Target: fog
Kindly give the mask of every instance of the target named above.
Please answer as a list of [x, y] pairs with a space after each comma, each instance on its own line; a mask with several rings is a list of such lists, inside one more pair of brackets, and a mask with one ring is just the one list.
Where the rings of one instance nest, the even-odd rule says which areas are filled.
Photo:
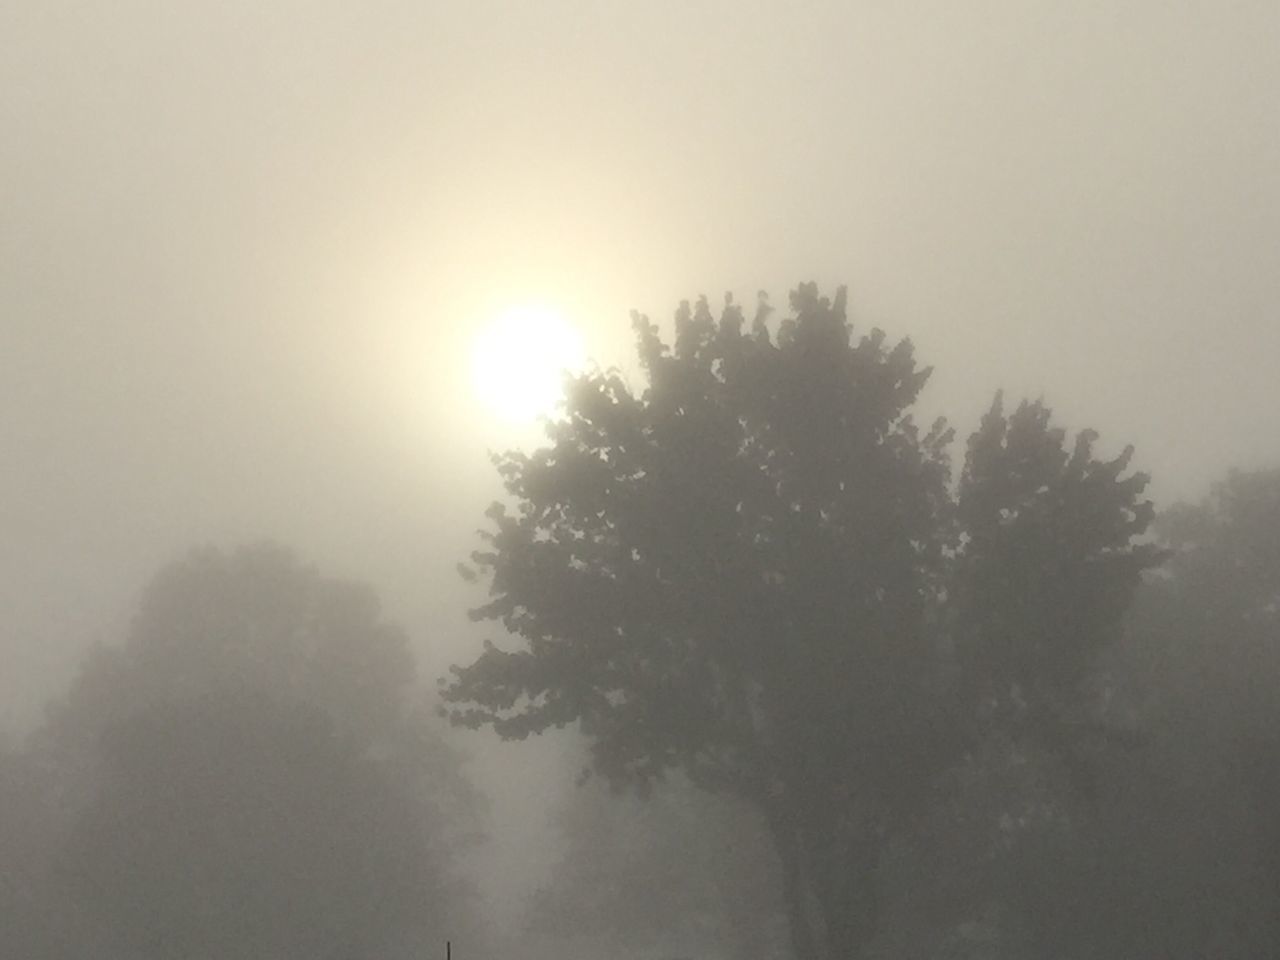
[[[641, 390], [649, 374], [635, 352], [630, 310], [649, 315], [670, 343], [678, 302], [706, 294], [717, 317], [726, 290], [751, 313], [762, 289], [782, 316], [796, 285], [813, 281], [828, 299], [845, 283], [855, 339], [876, 326], [913, 342], [920, 365], [936, 368], [915, 407], [920, 424], [945, 413], [957, 430], [952, 473], [998, 388], [1011, 414], [1022, 397], [1041, 398], [1068, 432], [1095, 428], [1104, 461], [1131, 444], [1157, 510], [1204, 497], [1230, 472], [1280, 466], [1280, 125], [1272, 93], [1280, 84], [1280, 8], [1271, 3], [813, 3], [352, 3], [230, 0], [216, 5], [7, 1], [0, 6], [0, 528], [0, 724], [16, 738], [42, 728], [46, 705], [65, 697], [93, 644], [124, 644], [147, 583], [192, 548], [276, 541], [326, 576], [369, 584], [408, 637], [422, 685], [480, 655], [484, 638], [510, 643], [500, 623], [466, 618], [488, 593], [457, 575], [503, 486], [489, 454], [544, 443], [538, 424], [504, 422], [476, 392], [470, 375], [475, 337], [508, 307], [548, 303], [581, 332], [588, 355]], [[535, 889], [550, 882], [567, 847], [555, 818], [582, 758], [564, 734], [508, 743], [482, 730], [452, 735], [489, 807], [486, 843], [466, 854], [491, 926], [518, 932]]]

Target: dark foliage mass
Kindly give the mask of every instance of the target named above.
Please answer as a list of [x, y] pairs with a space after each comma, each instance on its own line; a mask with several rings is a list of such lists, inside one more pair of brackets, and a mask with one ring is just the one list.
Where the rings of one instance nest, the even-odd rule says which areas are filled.
[[[509, 633], [440, 683], [453, 722], [516, 740], [567, 726], [587, 748], [582, 778], [557, 801], [562, 848], [528, 898], [520, 939], [501, 955], [646, 960], [874, 960], [1253, 959], [1280, 955], [1280, 470], [1230, 473], [1202, 503], [1155, 512], [1130, 448], [1108, 453], [1092, 430], [1069, 435], [1042, 401], [993, 402], [963, 447], [943, 419], [923, 428], [912, 416], [929, 376], [909, 344], [850, 323], [843, 289], [831, 300], [804, 284], [779, 318], [762, 295], [750, 321], [731, 298], [716, 317], [705, 300], [679, 307], [670, 344], [646, 317], [633, 318], [644, 384], [598, 369], [569, 381], [565, 409], [540, 449], [496, 458], [506, 490], [464, 575], [491, 588], [473, 615]], [[445, 938], [479, 947], [486, 929], [462, 876], [482, 805], [417, 684], [408, 643], [367, 586], [323, 577], [277, 546], [197, 550], [156, 575], [121, 643], [93, 650], [72, 687], [27, 740], [0, 745], [0, 956], [22, 958], [360, 960], [437, 955]]]
[[[799, 960], [879, 956], [1258, 956], [1273, 895], [1257, 895], [1258, 909], [1196, 901], [1207, 875], [1256, 891], [1280, 860], [1268, 804], [1276, 795], [1274, 672], [1229, 671], [1215, 688], [1166, 689], [1153, 660], [1171, 645], [1188, 664], [1221, 643], [1226, 662], [1267, 658], [1276, 638], [1276, 477], [1235, 478], [1205, 507], [1171, 512], [1157, 530], [1145, 474], [1129, 470], [1133, 450], [1100, 457], [1094, 431], [1068, 436], [1040, 400], [1006, 409], [1000, 394], [968, 442], [959, 476], [952, 482], [951, 431], [942, 420], [923, 430], [911, 413], [928, 376], [909, 344], [853, 329], [842, 289], [832, 301], [805, 284], [779, 323], [762, 296], [751, 323], [730, 298], [717, 319], [705, 300], [680, 306], [671, 345], [645, 316], [633, 318], [646, 384], [637, 392], [615, 371], [594, 371], [571, 381], [563, 420], [549, 424], [546, 447], [497, 459], [511, 502], [495, 505], [472, 571], [487, 574], [492, 596], [473, 615], [500, 623], [521, 642], [510, 649], [489, 644], [475, 662], [456, 668], [444, 691], [455, 721], [513, 738], [576, 724], [591, 742], [591, 771], [645, 794], [676, 772], [698, 788], [733, 797], [755, 811], [772, 842], [792, 947]], [[1212, 710], [1252, 799], [1195, 783], [1190, 757], [1208, 743], [1202, 730], [1184, 738], [1171, 724], [1206, 725]], [[1204, 815], [1219, 818], [1231, 868], [1199, 863], [1178, 836]], [[1139, 638], [1125, 645], [1126, 622], [1140, 593]], [[1248, 855], [1248, 838], [1263, 840], [1262, 855]]]
[[216, 957], [334, 958], [387, 957], [434, 946], [446, 931], [468, 930], [467, 905], [453, 862], [474, 826], [475, 797], [461, 773], [460, 758], [439, 738], [428, 710], [414, 706], [412, 661], [402, 632], [382, 618], [372, 592], [360, 585], [323, 578], [280, 548], [261, 545], [231, 553], [199, 551], [163, 570], [147, 590], [124, 645], [96, 650], [66, 700], [56, 704], [26, 749], [4, 759], [0, 774], [6, 814], [0, 837], [6, 848], [6, 885], [0, 889], [0, 952], [6, 956], [135, 958]]

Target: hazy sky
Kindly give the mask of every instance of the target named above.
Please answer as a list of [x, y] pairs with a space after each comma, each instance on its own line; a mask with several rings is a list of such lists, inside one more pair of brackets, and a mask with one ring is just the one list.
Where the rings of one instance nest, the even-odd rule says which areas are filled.
[[467, 347], [478, 329], [506, 305], [532, 300], [560, 305], [603, 363], [629, 363], [629, 308], [666, 319], [680, 297], [769, 289], [780, 304], [797, 281], [848, 282], [858, 322], [913, 336], [923, 359], [939, 367], [925, 403], [970, 428], [995, 387], [1045, 396], [1070, 427], [1096, 426], [1110, 450], [1132, 440], [1161, 497], [1195, 496], [1229, 467], [1280, 459], [1280, 110], [1280, 3], [1258, 2], [750, 2], [219, 2], [0, 0], [0, 688], [0, 721], [23, 724], [66, 679], [87, 642], [115, 637], [139, 586], [159, 564], [193, 543], [275, 536], [327, 570], [374, 581], [437, 666], [465, 654], [467, 592], [453, 571], [496, 488], [485, 449], [523, 439], [485, 414], [467, 383]]

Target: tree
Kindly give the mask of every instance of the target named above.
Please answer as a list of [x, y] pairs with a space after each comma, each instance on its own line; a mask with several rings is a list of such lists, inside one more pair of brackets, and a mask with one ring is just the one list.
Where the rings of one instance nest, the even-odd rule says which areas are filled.
[[1154, 517], [1154, 504], [1141, 498], [1150, 477], [1140, 472], [1125, 474], [1134, 452], [1131, 446], [1109, 461], [1094, 457], [1095, 431], [1081, 431], [1068, 451], [1066, 431], [1051, 425], [1051, 413], [1042, 402], [1023, 402], [1010, 417], [1005, 415], [1000, 393], [970, 441], [957, 506], [962, 541], [953, 572], [953, 628], [966, 718], [978, 724], [978, 738], [996, 730], [1048, 753], [1064, 764], [1085, 796], [1092, 792], [1088, 755], [1124, 739], [1121, 730], [1100, 721], [1090, 686], [1100, 657], [1116, 647], [1123, 634], [1125, 617], [1144, 574], [1164, 560], [1163, 550], [1143, 538]]
[[[1161, 873], [1182, 877], [1181, 889], [1163, 899], [1169, 906], [1157, 925], [1182, 932], [1187, 955], [1273, 955], [1280, 940], [1280, 738], [1280, 494], [1280, 469], [1230, 473], [1201, 503], [1176, 505], [1159, 516], [1155, 531], [1171, 557], [1163, 569], [1144, 586], [1130, 622], [1130, 638], [1115, 669], [1141, 725], [1159, 746], [1159, 766], [1153, 770], [1165, 792], [1181, 798], [1182, 816], [1153, 838], [1150, 856], [1161, 862]], [[1203, 842], [1187, 835], [1187, 822], [1206, 824]]]
[[[1072, 552], [1102, 531], [1122, 532], [1129, 508], [1098, 524], [1112, 496], [1093, 495], [1090, 513], [1066, 511], [1072, 500], [1038, 468], [1022, 467], [995, 475], [1018, 478], [1064, 512], [1060, 532], [1049, 534], [1043, 507], [1001, 517], [1009, 533], [1002, 549], [977, 549], [971, 560], [986, 555], [983, 592], [957, 592], [961, 616], [985, 613], [989, 624], [971, 633], [972, 657], [990, 658], [992, 667], [965, 673], [985, 678], [982, 720], [1008, 745], [1010, 759], [975, 764], [965, 814], [972, 825], [1004, 817], [1013, 829], [989, 856], [951, 856], [952, 863], [986, 862], [989, 870], [964, 870], [961, 885], [999, 908], [1003, 930], [1023, 954], [1101, 958], [1132, 956], [1247, 958], [1275, 954], [1275, 929], [1265, 895], [1277, 792], [1275, 776], [1280, 710], [1274, 619], [1267, 627], [1267, 607], [1280, 592], [1280, 510], [1276, 475], [1234, 475], [1200, 506], [1177, 505], [1154, 520], [1151, 541]], [[954, 852], [966, 843], [961, 830], [941, 831], [937, 846]], [[1127, 606], [1135, 575], [1147, 570], [1125, 622], [1115, 616]], [[1055, 548], [1016, 550], [1040, 536]], [[1096, 570], [1099, 586], [1079, 592]], [[1045, 457], [1022, 455], [1022, 463], [1043, 464]], [[1041, 447], [1009, 439], [1006, 445], [1036, 450]], [[1124, 481], [1118, 477], [1104, 487], [1116, 494]], [[1072, 555], [1093, 558], [1073, 570]]]
[[66, 956], [66, 917], [62, 915], [52, 887], [47, 855], [53, 819], [48, 812], [50, 798], [43, 792], [40, 772], [33, 758], [14, 745], [5, 742], [0, 748], [0, 917], [0, 955], [45, 960]]
[[122, 957], [248, 955], [335, 958], [387, 955], [469, 932], [465, 885], [455, 871], [456, 858], [475, 831], [477, 799], [461, 772], [461, 758], [435, 731], [429, 711], [413, 694], [413, 662], [403, 632], [383, 619], [372, 591], [361, 585], [324, 578], [277, 546], [261, 545], [228, 553], [202, 549], [163, 569], [148, 588], [124, 645], [97, 650], [33, 744], [33, 754], [53, 775], [65, 809], [49, 856], [61, 890], [99, 953], [113, 945]]
[[[961, 755], [977, 727], [964, 723], [962, 690], [983, 690], [997, 640], [978, 614], [1009, 536], [1038, 530], [1036, 515], [1048, 519], [1050, 533], [1075, 515], [1132, 516], [1123, 531], [1099, 530], [1068, 559], [1083, 579], [1072, 598], [1088, 602], [1103, 585], [1091, 564], [1141, 531], [1140, 477], [1115, 488], [1127, 459], [1105, 467], [1092, 459], [1087, 442], [1065, 463], [1046, 455], [1050, 483], [1000, 482], [1000, 472], [1017, 470], [1023, 434], [1047, 449], [1062, 438], [1033, 415], [1007, 430], [998, 412], [972, 446], [960, 514], [950, 492], [949, 429], [942, 420], [921, 432], [910, 411], [930, 372], [917, 366], [909, 340], [888, 347], [880, 330], [853, 338], [842, 288], [832, 302], [804, 284], [791, 297], [792, 314], [774, 328], [763, 297], [751, 327], [729, 297], [717, 322], [704, 299], [676, 313], [674, 345], [668, 348], [646, 317], [633, 317], [647, 388], [638, 396], [613, 372], [594, 372], [572, 382], [564, 421], [548, 426], [549, 446], [496, 461], [516, 508], [491, 507], [488, 546], [473, 558], [491, 577], [492, 599], [473, 615], [500, 622], [527, 645], [508, 652], [490, 644], [474, 663], [456, 670], [446, 693], [459, 724], [490, 724], [506, 738], [577, 722], [593, 742], [593, 766], [617, 783], [643, 787], [676, 767], [702, 787], [730, 790], [760, 809], [778, 848], [795, 952], [803, 960], [864, 954], [878, 926], [877, 870], [887, 835], [927, 798], [932, 777]], [[1074, 681], [1045, 664], [1029, 663], [1044, 688]], [[1029, 538], [1029, 546], [1056, 557], [1055, 543]], [[1080, 655], [1106, 630], [1090, 624]], [[961, 595], [969, 595], [968, 613], [952, 611]], [[957, 666], [979, 675], [958, 682]], [[1038, 575], [1054, 576], [1047, 559]]]
[[1164, 658], [1163, 683], [1146, 685], [1137, 695], [1152, 719], [1187, 705], [1210, 703], [1225, 710], [1214, 723], [1232, 724], [1245, 719], [1258, 731], [1264, 731], [1280, 713], [1280, 686], [1273, 682], [1274, 653], [1280, 629], [1280, 469], [1250, 473], [1233, 472], [1199, 504], [1177, 504], [1158, 519], [1157, 534], [1171, 554], [1161, 576], [1148, 583], [1134, 617], [1135, 657], [1130, 660], [1131, 675], [1155, 679], [1147, 667], [1156, 656]]
[[[1109, 459], [1095, 456], [1096, 433], [1087, 429], [1071, 440], [1042, 401], [1023, 402], [1006, 415], [1000, 393], [970, 439], [956, 497], [958, 544], [949, 573], [944, 615], [955, 654], [957, 721], [964, 730], [965, 753], [935, 790], [940, 800], [903, 845], [914, 848], [918, 868], [909, 889], [914, 928], [930, 913], [950, 920], [937, 933], [980, 937], [986, 951], [1093, 957], [1111, 935], [1104, 909], [1091, 909], [1089, 924], [1079, 923], [1083, 904], [1100, 907], [1089, 894], [1106, 883], [1098, 852], [1114, 819], [1106, 806], [1119, 770], [1141, 759], [1142, 742], [1131, 724], [1117, 722], [1108, 707], [1099, 664], [1122, 640], [1125, 616], [1146, 572], [1163, 560], [1163, 550], [1143, 538], [1154, 516], [1153, 505], [1142, 497], [1149, 477], [1128, 471], [1132, 447]], [[919, 909], [917, 889], [936, 887], [934, 909]]]
[[161, 570], [145, 590], [123, 647], [96, 649], [67, 699], [53, 708], [50, 733], [69, 742], [78, 735], [96, 738], [102, 729], [132, 713], [141, 704], [252, 686], [313, 704], [332, 719], [339, 735], [361, 750], [394, 733], [401, 722], [414, 691], [415, 665], [403, 630], [383, 618], [375, 592], [364, 584], [323, 577], [278, 545], [263, 542], [227, 553], [213, 548], [197, 549]]
[[446, 934], [442, 906], [451, 900], [441, 865], [433, 861], [427, 829], [413, 796], [401, 790], [336, 737], [332, 726], [317, 709], [249, 691], [223, 693], [153, 705], [108, 732], [104, 743], [99, 788], [61, 856], [60, 869], [68, 885], [87, 908], [101, 948], [115, 947], [121, 955], [145, 958], [243, 956], [298, 958], [386, 956], [393, 947], [424, 949]]

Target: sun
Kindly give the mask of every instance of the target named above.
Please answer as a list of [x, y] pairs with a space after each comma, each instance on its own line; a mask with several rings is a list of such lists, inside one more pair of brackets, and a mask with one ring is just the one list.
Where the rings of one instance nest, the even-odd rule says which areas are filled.
[[497, 416], [510, 423], [527, 423], [554, 413], [562, 399], [564, 373], [579, 371], [586, 363], [586, 353], [580, 333], [557, 309], [541, 305], [523, 305], [508, 309], [479, 333], [473, 343], [472, 366], [473, 383], [479, 397]]

